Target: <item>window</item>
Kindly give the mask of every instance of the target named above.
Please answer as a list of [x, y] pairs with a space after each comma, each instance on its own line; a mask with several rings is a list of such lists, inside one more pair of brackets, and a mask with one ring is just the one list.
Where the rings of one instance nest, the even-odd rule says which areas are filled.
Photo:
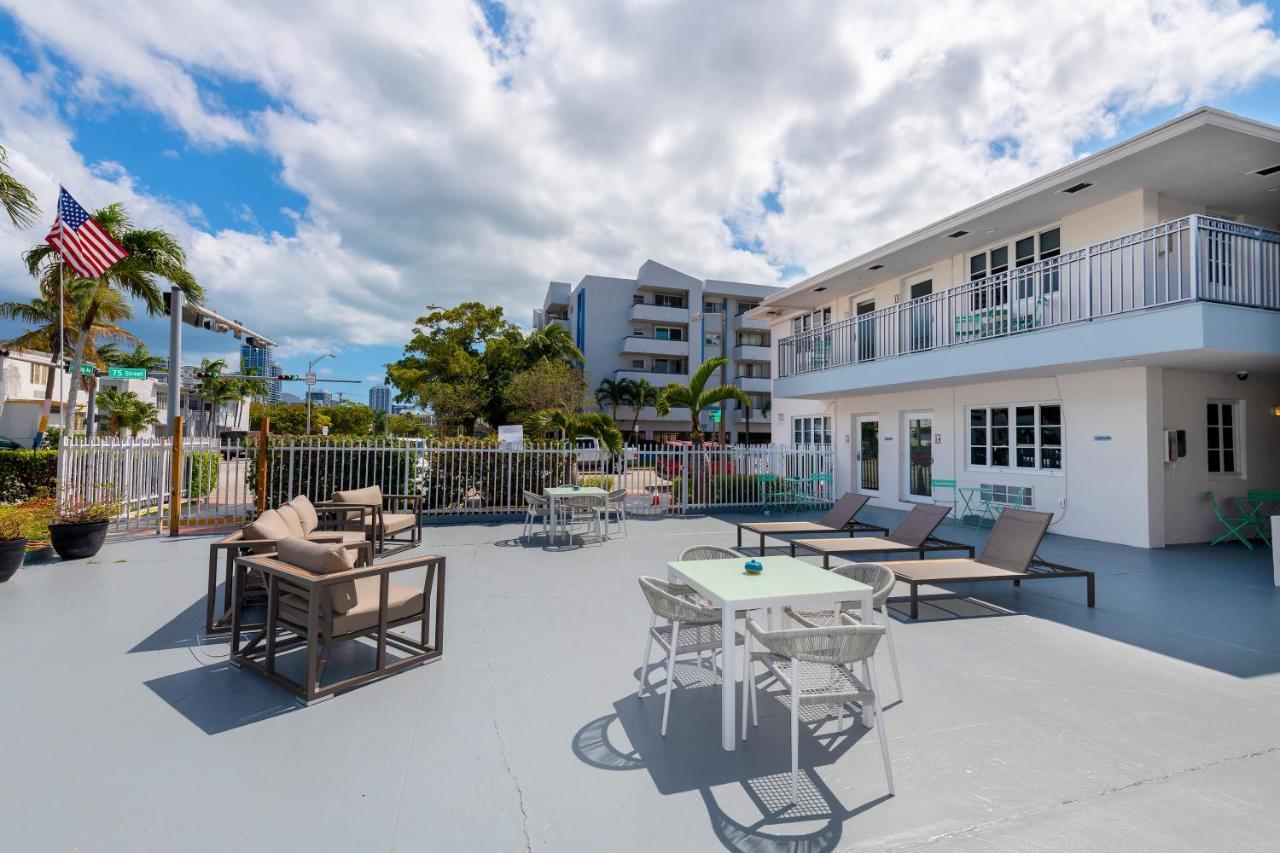
[[49, 374], [49, 369], [48, 365], [30, 364], [30, 380], [33, 385], [42, 387], [47, 383]]
[[806, 417], [793, 419], [793, 444], [798, 445], [808, 445], [815, 444], [830, 445], [832, 440], [831, 429], [831, 418], [824, 416], [819, 417]]
[[642, 359], [631, 359], [631, 365], [632, 369], [643, 370], [645, 367], [645, 361]]
[[640, 337], [644, 337], [645, 330], [643, 328], [635, 327], [631, 330], [633, 336]]
[[682, 296], [670, 294], [664, 294], [660, 293], [655, 295], [655, 304], [662, 307], [679, 308], [684, 308], [685, 304]]
[[1063, 465], [1062, 413], [1060, 403], [1007, 406], [975, 407], [969, 409], [969, 466], [975, 467], [1023, 470], [1061, 470]]
[[679, 327], [655, 327], [655, 332], [654, 336], [656, 340], [684, 341], [684, 330]]
[[633, 295], [633, 304], [639, 305], [641, 304], [645, 304], [645, 298], [643, 294], [637, 293]]
[[831, 309], [828, 307], [792, 319], [792, 329], [793, 333], [798, 333], [825, 326], [831, 322]]
[[757, 302], [749, 302], [739, 301], [736, 303], [735, 314], [739, 316], [756, 307], [761, 303]]
[[1207, 405], [1207, 434], [1208, 472], [1212, 474], [1237, 474], [1242, 470], [1237, 429], [1239, 422], [1239, 401], [1209, 401]]
[[704, 301], [703, 310], [703, 314], [718, 314], [722, 312], [722, 307], [719, 302], [711, 301]]

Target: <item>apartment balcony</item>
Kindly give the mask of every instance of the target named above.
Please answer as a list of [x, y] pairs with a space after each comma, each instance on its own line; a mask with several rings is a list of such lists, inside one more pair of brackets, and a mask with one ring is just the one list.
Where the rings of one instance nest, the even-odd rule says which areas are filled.
[[984, 377], [1026, 375], [1072, 364], [1097, 363], [1098, 370], [1119, 363], [1194, 365], [1204, 360], [1194, 354], [1212, 350], [1232, 354], [1280, 354], [1280, 232], [1194, 215], [916, 299], [780, 339], [774, 394], [783, 397], [816, 397], [851, 391], [915, 386], [946, 380], [980, 380]]
[[[681, 424], [688, 425], [690, 421], [690, 409], [683, 407], [676, 407], [669, 409], [668, 415], [659, 415], [654, 407], [650, 406], [641, 408], [638, 423], [642, 425], [646, 423], [657, 422], [665, 424]], [[624, 434], [628, 433], [634, 417], [634, 408], [627, 406], [620, 406], [618, 412], [617, 423]]]
[[668, 340], [638, 336], [627, 336], [622, 339], [619, 352], [623, 354], [645, 354], [684, 357], [689, 355], [689, 342]]
[[744, 314], [739, 314], [732, 317], [731, 328], [735, 331], [767, 331], [769, 327], [767, 320], [749, 318]]
[[773, 380], [769, 377], [751, 376], [736, 376], [734, 384], [743, 391], [749, 393], [771, 393]]
[[619, 369], [614, 371], [613, 378], [617, 380], [628, 379], [634, 381], [644, 380], [657, 387], [662, 387], [672, 382], [687, 384], [689, 377], [689, 373], [671, 373], [637, 369]]
[[689, 308], [677, 308], [648, 304], [633, 304], [630, 309], [628, 317], [631, 322], [651, 322], [673, 324], [689, 324]]
[[741, 361], [769, 362], [772, 357], [772, 352], [771, 347], [767, 346], [747, 345], [738, 345], [733, 348], [733, 360]]

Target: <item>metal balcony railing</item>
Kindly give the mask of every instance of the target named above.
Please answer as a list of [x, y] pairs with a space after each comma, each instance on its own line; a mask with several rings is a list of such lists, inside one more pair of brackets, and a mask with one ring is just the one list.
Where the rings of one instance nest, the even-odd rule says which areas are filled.
[[1196, 214], [1041, 261], [1009, 270], [913, 300], [795, 334], [779, 340], [778, 377], [785, 377], [1062, 326], [1183, 302], [1208, 301], [1280, 310], [1280, 232]]

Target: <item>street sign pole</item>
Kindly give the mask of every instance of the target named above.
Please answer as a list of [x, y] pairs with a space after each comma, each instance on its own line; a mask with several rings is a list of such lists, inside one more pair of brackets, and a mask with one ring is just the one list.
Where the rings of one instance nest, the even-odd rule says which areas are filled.
[[168, 390], [168, 432], [171, 442], [174, 438], [175, 424], [181, 424], [178, 420], [180, 409], [181, 385], [181, 367], [182, 309], [184, 294], [180, 288], [173, 286], [170, 293], [170, 324]]

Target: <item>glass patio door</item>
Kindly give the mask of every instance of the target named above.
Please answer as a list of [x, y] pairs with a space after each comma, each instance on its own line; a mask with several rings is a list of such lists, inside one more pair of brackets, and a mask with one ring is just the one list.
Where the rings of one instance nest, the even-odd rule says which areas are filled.
[[906, 440], [904, 444], [907, 492], [903, 499], [911, 501], [928, 502], [931, 498], [933, 429], [932, 431], [932, 412], [906, 413]]
[[857, 474], [857, 489], [866, 492], [876, 492], [880, 489], [879, 470], [879, 420], [875, 417], [858, 417], [857, 422], [858, 443], [855, 452], [855, 470]]

